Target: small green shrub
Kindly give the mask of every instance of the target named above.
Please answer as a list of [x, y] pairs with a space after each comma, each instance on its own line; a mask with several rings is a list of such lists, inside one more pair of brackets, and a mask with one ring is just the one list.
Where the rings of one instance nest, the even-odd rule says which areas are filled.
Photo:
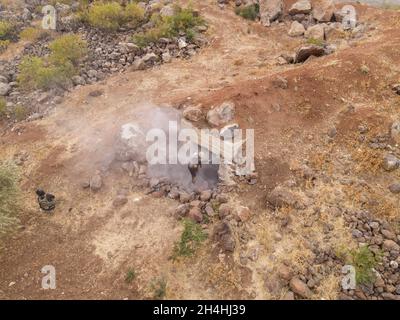
[[131, 27], [136, 27], [140, 25], [141, 23], [145, 21], [145, 11], [142, 7], [135, 3], [130, 3], [126, 6], [125, 10], [124, 15], [125, 24], [126, 23], [131, 25]]
[[37, 40], [42, 39], [48, 35], [48, 31], [40, 28], [28, 27], [21, 31], [20, 36], [21, 39], [27, 41], [33, 41]]
[[93, 27], [109, 31], [116, 31], [122, 24], [124, 19], [123, 8], [119, 3], [115, 2], [109, 3], [96, 3], [90, 7], [87, 13], [87, 20], [89, 24]]
[[4, 52], [7, 48], [9, 46], [10, 42], [14, 36], [14, 31], [15, 29], [11, 23], [6, 21], [0, 21], [0, 53]]
[[72, 63], [75, 67], [79, 62], [87, 53], [87, 46], [85, 41], [80, 38], [80, 36], [72, 34], [68, 34], [60, 37], [53, 41], [49, 46], [51, 51], [50, 60], [55, 64], [64, 64], [68, 62]]
[[14, 34], [14, 30], [15, 30], [14, 26], [9, 22], [5, 21], [0, 21], [0, 40], [11, 40]]
[[313, 38], [309, 38], [307, 41], [308, 44], [310, 44], [322, 47], [326, 44], [325, 43], [323, 40]]
[[4, 52], [8, 47], [10, 43], [10, 41], [8, 40], [0, 40], [0, 53]]
[[0, 97], [0, 118], [5, 115], [6, 115], [6, 100], [2, 97]]
[[21, 87], [26, 90], [41, 89], [45, 89], [45, 90], [56, 87], [63, 87], [70, 81], [71, 77], [77, 74], [79, 61], [83, 58], [87, 51], [86, 42], [76, 35], [65, 35], [53, 41], [49, 46], [51, 53], [47, 60], [37, 57], [25, 57], [20, 64], [19, 69], [18, 81]]
[[356, 280], [357, 284], [367, 284], [372, 283], [375, 279], [375, 274], [373, 270], [380, 261], [380, 257], [375, 255], [366, 245], [356, 250], [352, 250], [350, 253], [350, 259], [349, 263], [355, 267], [356, 273]]
[[245, 19], [254, 21], [255, 20], [256, 20], [259, 15], [260, 10], [259, 5], [260, 4], [250, 4], [252, 5], [248, 5], [242, 8], [241, 7], [237, 7], [235, 10], [235, 13]]
[[18, 178], [17, 170], [14, 165], [4, 164], [0, 164], [0, 236], [4, 236], [7, 232], [12, 231], [17, 224], [18, 220], [16, 216], [20, 207], [19, 201], [20, 201], [19, 193], [19, 189], [17, 184]]
[[154, 281], [151, 285], [152, 290], [154, 291], [153, 298], [159, 300], [163, 299], [166, 295], [167, 285], [166, 279], [162, 278]]
[[137, 276], [135, 270], [133, 269], [129, 269], [127, 273], [125, 278], [125, 282], [129, 284], [133, 282], [133, 281], [136, 277]]
[[95, 28], [110, 32], [115, 31], [122, 27], [126, 26], [133, 27], [133, 28], [138, 26], [146, 20], [145, 10], [136, 3], [132, 2], [123, 7], [120, 3], [113, 1], [104, 3], [100, 2], [96, 3], [91, 6], [87, 6], [81, 10], [77, 17], [83, 22], [86, 23]]
[[206, 240], [207, 236], [204, 232], [201, 226], [192, 220], [190, 219], [184, 219], [183, 221], [184, 229], [180, 241], [175, 244], [173, 256], [175, 259], [180, 256], [187, 257], [193, 255], [202, 242]]
[[175, 15], [163, 17], [158, 14], [153, 14], [150, 20], [155, 26], [146, 32], [139, 34], [133, 36], [133, 40], [140, 48], [156, 42], [161, 38], [171, 38], [177, 36], [182, 33], [184, 33], [189, 41], [193, 40], [196, 34], [195, 27], [206, 24], [205, 22], [201, 17], [197, 16], [191, 8], [182, 8], [178, 6], [175, 6]]
[[17, 105], [13, 110], [13, 114], [16, 120], [20, 121], [25, 119], [26, 118], [28, 114], [28, 110], [24, 106], [20, 105]]

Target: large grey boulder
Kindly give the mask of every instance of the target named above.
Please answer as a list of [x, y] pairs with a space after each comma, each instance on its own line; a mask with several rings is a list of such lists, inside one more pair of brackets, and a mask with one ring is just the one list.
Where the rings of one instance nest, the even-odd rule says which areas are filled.
[[234, 118], [235, 110], [235, 105], [231, 102], [224, 102], [219, 106], [210, 110], [207, 114], [207, 121], [212, 125], [216, 127], [229, 122]]
[[5, 96], [9, 94], [11, 90], [11, 86], [7, 83], [4, 83], [0, 82], [0, 96]]
[[265, 26], [269, 26], [271, 22], [275, 21], [276, 20], [282, 15], [283, 11], [283, 1], [281, 0], [261, 0], [259, 1], [260, 11], [261, 23]]
[[314, 18], [315, 19], [320, 22], [330, 22], [335, 11], [335, 8], [333, 0], [314, 0], [313, 3], [313, 7], [312, 14]]
[[309, 27], [305, 32], [305, 37], [309, 39], [313, 39], [323, 41], [325, 38], [325, 24], [316, 24], [316, 25]]
[[292, 23], [290, 29], [288, 33], [289, 36], [294, 37], [300, 36], [304, 35], [305, 31], [306, 31], [303, 25], [303, 24], [300, 23], [296, 21], [292, 21], [294, 22]]
[[312, 8], [311, 4], [309, 0], [300, 0], [293, 4], [289, 10], [289, 14], [292, 15], [302, 14], [306, 14], [310, 13]]

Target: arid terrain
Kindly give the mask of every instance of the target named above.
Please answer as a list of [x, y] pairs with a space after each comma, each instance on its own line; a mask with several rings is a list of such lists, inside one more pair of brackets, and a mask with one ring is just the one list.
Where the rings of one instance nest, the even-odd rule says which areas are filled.
[[[302, 46], [310, 44], [304, 36], [290, 36], [288, 32], [292, 25], [289, 10], [296, 1], [285, 0], [281, 19], [266, 27], [258, 21], [247, 20], [235, 13], [235, 1], [192, 1], [194, 9], [207, 21], [206, 43], [196, 47], [195, 52], [144, 68], [129, 66], [111, 72], [102, 78], [68, 88], [55, 102], [40, 90], [26, 101], [41, 104], [24, 119], [6, 118], [0, 122], [0, 161], [15, 161], [20, 173], [21, 207], [17, 215], [19, 222], [15, 230], [2, 238], [0, 249], [0, 299], [369, 299], [400, 300], [400, 168], [400, 11], [396, 8], [380, 8], [354, 3], [360, 28], [355, 31], [325, 31], [325, 46], [334, 45], [333, 51], [318, 57], [312, 56], [300, 63], [288, 63], [282, 56], [293, 54]], [[132, 121], [155, 122], [157, 106], [182, 113], [191, 106], [201, 114], [199, 121], [191, 121], [198, 129], [211, 127], [206, 115], [225, 102], [235, 105], [233, 119], [216, 127], [236, 122], [241, 129], [254, 129], [255, 145], [255, 173], [250, 177], [235, 177], [235, 185], [197, 194], [173, 195], [170, 189], [151, 189], [159, 182], [143, 179], [143, 172], [128, 173], [127, 165], [115, 160], [115, 146], [122, 125]], [[189, 220], [194, 217], [207, 237], [192, 255], [173, 258], [174, 248], [181, 238], [185, 221], [177, 217], [177, 209], [187, 203]], [[35, 192], [39, 187], [56, 195], [56, 208], [51, 214], [40, 210]], [[355, 289], [342, 289], [343, 265], [354, 265], [361, 276]], [[51, 265], [56, 269], [57, 289], [42, 290], [42, 266]], [[21, 40], [12, 43], [0, 56], [6, 65], [27, 45]], [[201, 205], [203, 217], [199, 222], [192, 210]], [[91, 184], [94, 176], [102, 180], [96, 189]], [[13, 104], [15, 96], [7, 96]], [[339, 10], [344, 4], [336, 2]]]

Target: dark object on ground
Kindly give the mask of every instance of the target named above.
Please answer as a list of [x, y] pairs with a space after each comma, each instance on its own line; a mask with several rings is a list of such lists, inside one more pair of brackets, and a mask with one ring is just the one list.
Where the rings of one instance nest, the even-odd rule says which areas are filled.
[[195, 155], [194, 153], [193, 160], [188, 164], [188, 168], [191, 174], [192, 178], [192, 182], [193, 184], [195, 183], [198, 172], [202, 165], [200, 155], [196, 153]]
[[41, 209], [45, 211], [51, 211], [55, 209], [55, 196], [51, 194], [46, 194], [45, 190], [39, 189], [36, 192], [36, 193], [38, 197], [38, 202]]

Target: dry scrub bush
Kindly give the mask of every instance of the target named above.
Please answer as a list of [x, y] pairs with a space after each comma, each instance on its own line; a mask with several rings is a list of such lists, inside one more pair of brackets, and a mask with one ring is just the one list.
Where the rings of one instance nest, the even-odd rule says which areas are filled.
[[87, 51], [86, 42], [76, 35], [65, 35], [53, 41], [49, 46], [51, 53], [47, 60], [37, 57], [27, 57], [23, 59], [19, 67], [20, 71], [18, 77], [18, 81], [21, 87], [26, 90], [43, 89], [49, 89], [55, 87], [63, 87], [69, 82], [70, 78], [77, 73], [79, 61], [83, 58]]
[[190, 8], [182, 8], [178, 6], [175, 6], [174, 11], [175, 11], [174, 15], [162, 17], [158, 14], [153, 14], [150, 20], [155, 26], [144, 33], [132, 36], [134, 41], [138, 46], [143, 47], [156, 42], [161, 38], [170, 38], [175, 37], [182, 33], [184, 33], [189, 41], [193, 39], [196, 33], [195, 28], [205, 24], [205, 21], [200, 17]]
[[124, 7], [116, 1], [103, 3], [99, 2], [87, 7], [80, 12], [79, 17], [82, 22], [86, 23], [95, 28], [111, 32], [116, 31], [120, 28], [125, 26], [132, 27], [136, 27], [145, 21], [145, 10], [136, 3], [129, 3]]
[[19, 207], [19, 190], [17, 184], [17, 176], [16, 169], [14, 166], [7, 164], [0, 164], [0, 236], [4, 235], [15, 227], [18, 221], [16, 217]]

